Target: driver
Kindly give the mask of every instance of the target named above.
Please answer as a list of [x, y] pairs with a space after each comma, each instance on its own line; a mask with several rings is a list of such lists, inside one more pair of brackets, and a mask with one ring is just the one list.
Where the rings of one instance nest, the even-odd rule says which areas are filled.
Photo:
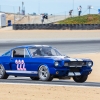
[[33, 56], [42, 56], [40, 48], [38, 48], [33, 54]]
[[51, 52], [51, 49], [47, 47], [43, 47], [41, 51], [41, 54], [44, 56], [53, 56]]

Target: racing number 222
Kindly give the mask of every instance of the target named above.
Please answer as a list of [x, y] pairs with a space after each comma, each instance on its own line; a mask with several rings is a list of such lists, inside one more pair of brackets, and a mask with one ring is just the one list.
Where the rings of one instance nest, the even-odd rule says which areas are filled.
[[15, 60], [16, 65], [17, 64], [16, 68], [17, 66], [17, 70], [24, 71], [26, 71], [25, 64], [24, 60]]

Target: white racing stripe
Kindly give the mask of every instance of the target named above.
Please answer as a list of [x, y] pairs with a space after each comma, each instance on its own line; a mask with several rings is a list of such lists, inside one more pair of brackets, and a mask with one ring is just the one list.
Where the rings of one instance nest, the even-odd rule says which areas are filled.
[[80, 76], [82, 74], [79, 72], [74, 72], [75, 76]]
[[37, 74], [39, 72], [35, 71], [18, 71], [6, 70], [6, 73], [18, 73], [22, 74], [20, 73], [25, 74]]
[[80, 76], [82, 74], [79, 72], [70, 72], [69, 71], [68, 76]]
[[76, 58], [78, 62], [79, 61], [84, 61], [82, 59], [78, 58]]
[[68, 60], [73, 61], [78, 61], [76, 59], [72, 58], [67, 58]]
[[68, 75], [69, 76], [75, 76], [73, 72], [69, 72]]

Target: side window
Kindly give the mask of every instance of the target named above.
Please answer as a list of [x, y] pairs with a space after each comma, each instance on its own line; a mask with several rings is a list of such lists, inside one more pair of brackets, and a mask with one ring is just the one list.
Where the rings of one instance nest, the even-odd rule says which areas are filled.
[[29, 58], [30, 57], [28, 52], [27, 49], [23, 48], [17, 48], [19, 49], [14, 49], [12, 52], [12, 57], [18, 57], [25, 58]]
[[12, 52], [13, 57], [19, 57], [24, 58], [24, 48], [20, 48], [18, 49], [14, 49]]

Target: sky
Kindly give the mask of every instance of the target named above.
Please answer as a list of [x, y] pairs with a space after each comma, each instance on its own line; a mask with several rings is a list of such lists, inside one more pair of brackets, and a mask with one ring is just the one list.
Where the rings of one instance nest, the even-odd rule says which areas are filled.
[[34, 11], [36, 14], [45, 13], [57, 15], [66, 15], [64, 14], [68, 15], [69, 10], [73, 9], [74, 10], [73, 13], [75, 15], [79, 14], [78, 13], [77, 9], [79, 5], [80, 6], [81, 4], [82, 8], [82, 15], [88, 14], [89, 13], [88, 6], [89, 5], [93, 6], [93, 9], [90, 10], [91, 15], [92, 14], [96, 14], [98, 13], [98, 9], [100, 9], [100, 0], [22, 0], [24, 1], [18, 0], [0, 0], [0, 11], [8, 12], [17, 13], [19, 10], [19, 6], [20, 6], [22, 10], [22, 2], [24, 2], [24, 5], [26, 14], [29, 14], [27, 13], [32, 14]]

